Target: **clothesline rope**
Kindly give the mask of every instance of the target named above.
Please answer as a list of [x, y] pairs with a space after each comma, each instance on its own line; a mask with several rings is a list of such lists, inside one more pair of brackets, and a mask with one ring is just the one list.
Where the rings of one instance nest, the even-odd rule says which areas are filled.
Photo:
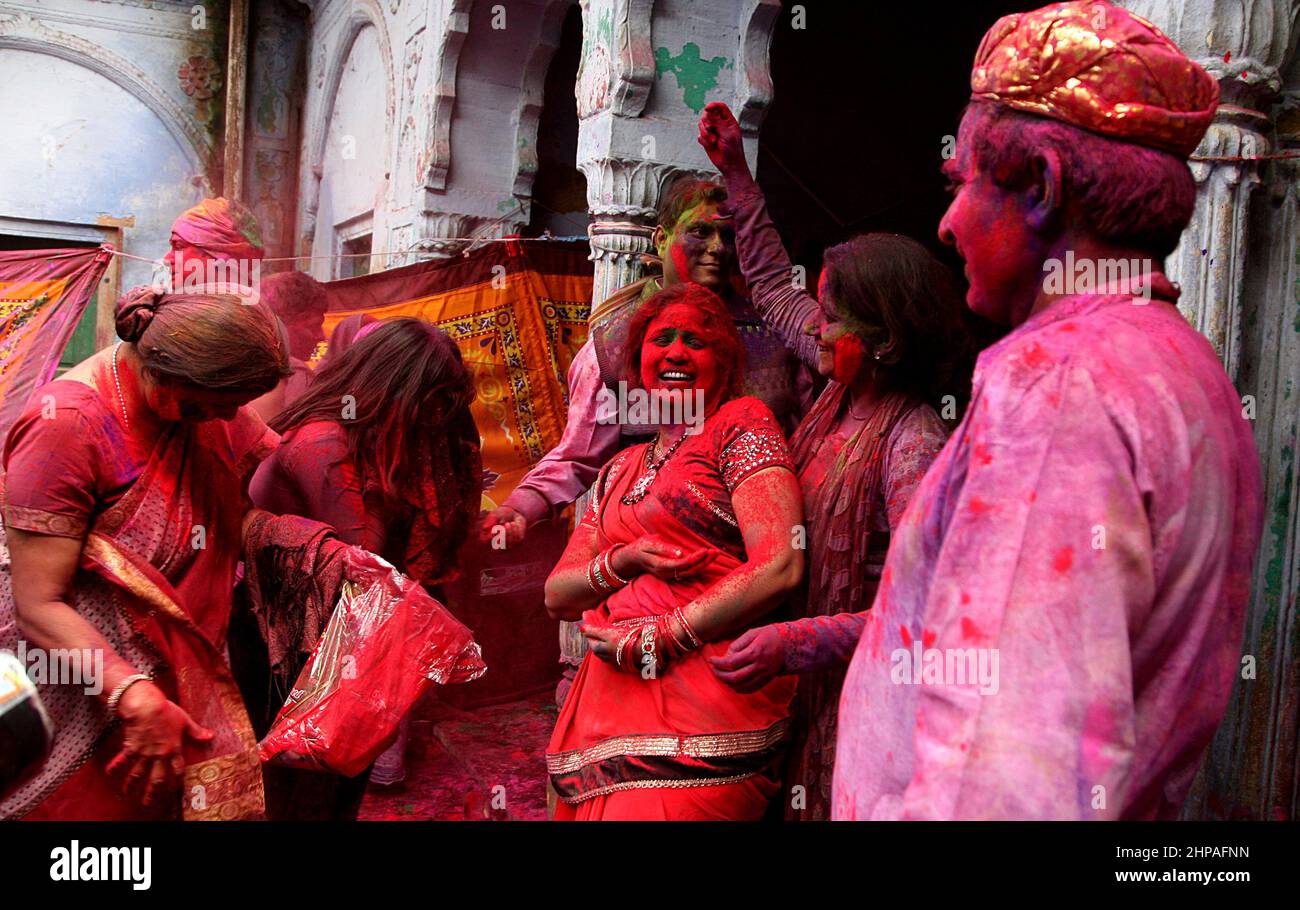
[[[348, 258], [362, 258], [403, 256], [413, 252], [418, 252], [418, 244], [405, 250], [392, 252], [384, 251], [365, 253], [279, 257], [264, 257], [258, 260], [263, 263], [333, 260]], [[451, 243], [464, 242], [468, 243], [541, 242], [582, 242], [586, 238], [579, 237], [569, 238], [547, 237], [524, 238], [520, 237], [486, 238], [460, 237], [439, 237], [426, 240], [418, 243], [430, 242]], [[160, 263], [162, 259], [152, 259], [109, 248], [108, 252], [112, 255], [156, 265]]]
[[1281, 160], [1300, 158], [1300, 151], [1289, 151], [1291, 152], [1274, 153], [1250, 156], [1191, 156], [1190, 161], [1217, 162], [1237, 162], [1242, 163], [1256, 161]]

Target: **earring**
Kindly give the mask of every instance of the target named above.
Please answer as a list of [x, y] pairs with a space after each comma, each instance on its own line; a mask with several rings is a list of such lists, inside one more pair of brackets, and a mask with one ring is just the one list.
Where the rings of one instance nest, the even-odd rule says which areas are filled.
[[876, 349], [874, 352], [874, 359], [877, 361], [881, 360], [882, 356], [882, 353], [880, 349]]

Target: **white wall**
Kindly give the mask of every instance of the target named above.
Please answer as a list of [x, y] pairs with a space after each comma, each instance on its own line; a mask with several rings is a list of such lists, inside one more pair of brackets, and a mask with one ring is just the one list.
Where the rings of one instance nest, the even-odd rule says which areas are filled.
[[[135, 218], [134, 227], [123, 228], [124, 250], [139, 256], [160, 257], [166, 253], [172, 220], [203, 195], [191, 182], [192, 164], [175, 137], [144, 103], [107, 78], [76, 63], [45, 54], [0, 47], [0, 121], [3, 125], [5, 154], [0, 155], [0, 217], [93, 224], [100, 215]], [[150, 281], [151, 271], [147, 264], [126, 259], [122, 273], [122, 289]]]
[[[385, 234], [382, 230], [383, 202], [387, 188], [386, 172], [388, 123], [385, 114], [387, 76], [375, 26], [366, 26], [358, 34], [345, 63], [326, 133], [319, 200], [313, 242], [314, 256], [325, 256], [335, 253], [335, 235], [338, 227], [373, 210], [376, 218], [373, 249], [377, 252], [385, 250]], [[314, 259], [310, 272], [320, 280], [335, 277], [335, 264], [323, 259]]]

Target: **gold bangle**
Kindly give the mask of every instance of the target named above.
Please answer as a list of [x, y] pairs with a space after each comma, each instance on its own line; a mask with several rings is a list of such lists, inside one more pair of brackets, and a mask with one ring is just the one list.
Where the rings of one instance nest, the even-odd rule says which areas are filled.
[[127, 690], [135, 683], [141, 681], [152, 681], [151, 674], [137, 673], [126, 677], [116, 686], [107, 698], [107, 706], [110, 716], [116, 716], [119, 702]]
[[681, 624], [685, 632], [696, 649], [702, 647], [703, 642], [694, 631], [687, 620], [686, 620], [683, 607], [677, 607], [674, 614]]

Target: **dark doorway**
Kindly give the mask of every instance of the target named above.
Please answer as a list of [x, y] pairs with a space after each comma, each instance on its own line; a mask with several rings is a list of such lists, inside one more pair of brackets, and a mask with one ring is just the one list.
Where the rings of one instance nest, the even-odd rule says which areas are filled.
[[574, 92], [582, 46], [582, 19], [580, 7], [575, 3], [567, 12], [563, 21], [560, 40], [548, 68], [537, 135], [538, 167], [533, 187], [529, 234], [535, 237], [548, 229], [556, 236], [585, 236], [588, 221], [585, 179], [576, 166], [579, 127]]
[[[969, 73], [976, 49], [985, 31], [1003, 14], [1037, 8], [1042, 1], [976, 0], [919, 7], [908, 4], [812, 2], [785, 3], [770, 46], [775, 97], [761, 131], [757, 173], [775, 222], [793, 259], [808, 269], [810, 287], [825, 248], [862, 232], [883, 231], [905, 234], [927, 245], [961, 274], [960, 258], [937, 241], [937, 226], [949, 202], [940, 173], [944, 136], [955, 135], [962, 109], [969, 99]], [[796, 6], [803, 6], [802, 23], [797, 22]]]

